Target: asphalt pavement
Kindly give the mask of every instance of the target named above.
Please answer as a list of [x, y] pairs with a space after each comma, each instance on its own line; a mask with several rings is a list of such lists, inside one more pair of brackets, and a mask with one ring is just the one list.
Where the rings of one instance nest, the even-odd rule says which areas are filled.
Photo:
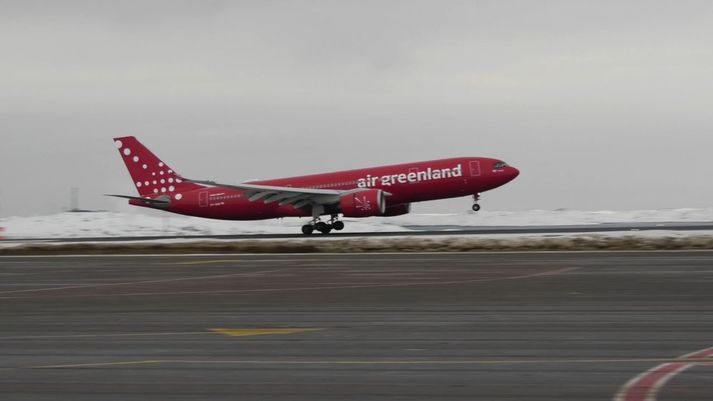
[[0, 257], [0, 400], [574, 400], [644, 400], [647, 395], [660, 400], [713, 400], [713, 264], [713, 252], [672, 252], [361, 254], [55, 257]]

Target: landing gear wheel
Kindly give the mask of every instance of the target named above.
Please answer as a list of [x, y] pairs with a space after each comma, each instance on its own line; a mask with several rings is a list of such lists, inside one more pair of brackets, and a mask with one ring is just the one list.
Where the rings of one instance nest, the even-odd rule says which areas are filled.
[[481, 208], [479, 204], [476, 203], [472, 205], [472, 209], [474, 212], [478, 212]]
[[328, 234], [331, 232], [332, 228], [333, 227], [323, 222], [319, 222], [315, 224], [315, 229], [319, 231], [324, 234]]
[[311, 235], [313, 232], [314, 228], [312, 225], [308, 224], [302, 226], [302, 233], [305, 235]]
[[335, 230], [339, 231], [343, 230], [345, 226], [344, 222], [340, 221], [334, 221], [332, 224], [332, 228]]

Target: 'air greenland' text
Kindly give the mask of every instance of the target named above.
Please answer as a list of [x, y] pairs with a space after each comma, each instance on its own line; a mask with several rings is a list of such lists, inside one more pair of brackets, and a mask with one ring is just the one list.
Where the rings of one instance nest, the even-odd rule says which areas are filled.
[[379, 177], [368, 175], [364, 178], [357, 179], [358, 188], [364, 188], [378, 186], [390, 186], [398, 183], [402, 184], [444, 179], [449, 178], [462, 176], [462, 167], [459, 163], [456, 167], [450, 168], [434, 169], [430, 168], [420, 171], [412, 171], [408, 173], [385, 175]]

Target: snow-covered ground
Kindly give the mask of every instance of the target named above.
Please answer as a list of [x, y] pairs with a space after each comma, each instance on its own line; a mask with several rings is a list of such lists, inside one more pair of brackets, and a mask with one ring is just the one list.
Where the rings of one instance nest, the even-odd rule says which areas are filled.
[[[10, 217], [0, 219], [0, 227], [5, 228], [4, 235], [8, 238], [108, 237], [127, 236], [242, 234], [265, 233], [298, 233], [301, 225], [309, 220], [290, 218], [278, 220], [252, 221], [224, 221], [187, 217], [168, 214], [154, 215], [132, 213], [99, 212], [95, 213], [63, 213], [54, 215], [26, 217]], [[528, 226], [575, 225], [619, 223], [696, 222], [713, 222], [713, 208], [627, 211], [588, 211], [560, 210], [550, 211], [538, 210], [511, 212], [483, 211], [476, 214], [412, 214], [389, 218], [345, 219], [348, 232], [385, 231], [404, 231], [420, 227], [437, 226], [446, 228], [496, 226]]]

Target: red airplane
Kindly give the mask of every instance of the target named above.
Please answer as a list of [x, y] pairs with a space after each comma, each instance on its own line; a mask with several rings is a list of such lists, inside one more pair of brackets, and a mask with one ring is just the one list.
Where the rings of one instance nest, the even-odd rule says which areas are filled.
[[[185, 215], [228, 220], [255, 220], [288, 217], [312, 217], [311, 222], [302, 227], [303, 234], [311, 234], [315, 230], [325, 234], [344, 228], [344, 222], [339, 220], [339, 213], [346, 217], [395, 216], [410, 213], [410, 203], [474, 195], [473, 211], [481, 210], [478, 202], [480, 193], [502, 186], [519, 175], [519, 171], [500, 160], [490, 158], [462, 157], [286, 178], [252, 181], [240, 184], [222, 184], [211, 181], [192, 180], [182, 177], [152, 153], [133, 136], [113, 138], [140, 196], [108, 195], [129, 199], [129, 204], [172, 212]], [[321, 221], [320, 216], [330, 216], [327, 222]]]

